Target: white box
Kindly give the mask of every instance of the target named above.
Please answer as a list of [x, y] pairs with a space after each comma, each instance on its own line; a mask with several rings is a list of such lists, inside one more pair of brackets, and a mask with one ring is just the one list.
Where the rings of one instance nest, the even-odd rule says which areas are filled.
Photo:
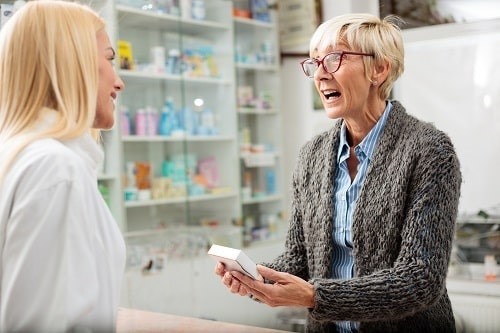
[[258, 272], [255, 264], [242, 250], [213, 244], [209, 250], [208, 253], [215, 261], [224, 263], [226, 267], [226, 270], [230, 271], [233, 270], [238, 271], [254, 279], [263, 280], [262, 276]]

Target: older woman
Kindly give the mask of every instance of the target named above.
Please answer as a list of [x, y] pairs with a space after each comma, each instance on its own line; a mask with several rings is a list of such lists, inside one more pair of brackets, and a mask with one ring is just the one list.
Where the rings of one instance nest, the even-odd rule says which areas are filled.
[[220, 262], [215, 268], [222, 281], [232, 292], [253, 297], [271, 306], [298, 306], [308, 308], [307, 332], [451, 332], [455, 330], [453, 313], [445, 286], [460, 192], [461, 178], [459, 163], [450, 139], [432, 125], [419, 120], [408, 114], [400, 102], [388, 98], [395, 80], [403, 73], [404, 50], [397, 18], [393, 16], [383, 19], [367, 14], [350, 14], [336, 17], [320, 25], [312, 37], [310, 45], [310, 58], [300, 62], [305, 75], [314, 81], [329, 119], [335, 119], [332, 129], [313, 138], [301, 149], [293, 179], [293, 196], [290, 222], [284, 253], [269, 264], [257, 266], [266, 283], [250, 279], [237, 272], [227, 271]]

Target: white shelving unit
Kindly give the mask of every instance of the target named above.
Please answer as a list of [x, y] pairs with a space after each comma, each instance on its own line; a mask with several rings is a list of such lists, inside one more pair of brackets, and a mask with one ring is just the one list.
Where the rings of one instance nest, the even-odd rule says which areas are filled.
[[240, 144], [240, 168], [241, 190], [244, 231], [244, 239], [247, 244], [265, 239], [270, 233], [272, 238], [276, 236], [275, 221], [281, 221], [283, 208], [282, 114], [280, 107], [280, 60], [277, 18], [276, 13], [271, 11], [269, 22], [240, 17], [234, 17], [235, 44], [236, 85], [239, 142]]
[[[133, 60], [131, 69], [117, 69], [126, 87], [119, 97], [117, 108], [117, 127], [103, 134], [106, 157], [105, 167], [98, 181], [108, 189], [104, 194], [125, 236], [176, 226], [201, 226], [207, 222], [215, 222], [224, 227], [230, 226], [236, 221], [251, 222], [243, 225], [248, 245], [255, 241], [277, 237], [274, 223], [281, 220], [283, 210], [282, 114], [280, 107], [280, 78], [278, 30], [276, 14], [271, 11], [271, 21], [267, 22], [233, 16], [233, 2], [224, 0], [205, 1], [205, 18], [199, 21], [183, 13], [160, 12], [156, 9], [145, 10], [129, 0], [117, 3], [111, 0], [99, 3], [98, 9], [107, 20], [109, 33], [118, 48], [118, 41], [126, 41], [132, 46]], [[121, 133], [121, 109], [126, 108], [132, 121], [139, 109], [155, 109], [158, 118], [167, 97], [172, 99], [176, 110], [194, 109], [194, 99], [202, 99], [205, 107], [214, 111], [217, 132], [212, 134], [182, 133], [168, 136], [155, 133], [148, 135], [137, 135], [133, 127], [131, 133]], [[124, 191], [131, 178], [127, 173], [127, 163], [145, 162], [150, 168], [152, 184], [158, 178], [165, 177], [165, 161], [173, 160], [183, 162], [188, 182], [168, 195], [157, 196], [155, 191], [141, 200], [129, 200]], [[177, 49], [184, 57], [197, 50], [212, 52], [216, 69], [202, 75], [193, 70], [169, 71], [166, 67], [161, 70], [152, 65], [152, 49], [162, 47], [167, 59], [170, 50]], [[216, 160], [219, 182], [213, 190], [191, 191], [190, 185], [192, 173], [196, 171], [196, 162], [203, 158]], [[246, 103], [241, 101], [245, 90], [252, 95]]]
[[[455, 246], [453, 254], [453, 258], [461, 268], [466, 270], [466, 277], [471, 277], [474, 275], [468, 266], [473, 265], [482, 264], [486, 255], [490, 255], [495, 257], [496, 261], [500, 260], [500, 218], [496, 217], [491, 217], [487, 218], [479, 216], [475, 216], [469, 217], [465, 216], [461, 216], [457, 219], [456, 226], [456, 231], [454, 243]], [[496, 273], [500, 276], [500, 271]]]
[[[176, 172], [184, 173], [183, 182], [167, 195], [156, 195], [154, 190], [151, 196], [140, 200], [124, 200], [123, 187], [118, 192], [121, 198], [121, 222], [123, 233], [127, 234], [173, 226], [201, 226], [203, 219], [216, 220], [224, 226], [241, 215], [238, 192], [239, 184], [238, 171], [233, 167], [237, 162], [237, 139], [235, 105], [235, 96], [231, 92], [235, 90], [232, 12], [232, 3], [222, 0], [205, 1], [206, 18], [199, 20], [193, 19], [181, 11], [178, 15], [133, 7], [133, 3], [114, 4], [115, 39], [130, 42], [135, 60], [132, 69], [119, 69], [119, 74], [127, 87], [120, 97], [118, 109], [126, 107], [132, 120], [139, 109], [155, 108], [159, 118], [166, 97], [172, 98], [180, 123], [187, 121], [186, 108], [190, 109], [194, 117], [201, 117], [194, 110], [194, 99], [203, 99], [204, 107], [213, 110], [217, 132], [212, 135], [198, 135], [188, 132], [167, 136], [156, 132], [144, 135], [117, 133], [117, 145], [119, 165], [113, 167], [114, 173], [123, 178], [127, 163], [147, 162], [152, 170], [151, 179], [168, 178], [164, 171], [166, 161], [174, 159], [182, 164]], [[206, 63], [182, 62], [184, 67], [174, 72], [152, 66], [152, 50], [156, 47], [162, 47], [167, 61], [169, 50], [177, 49], [185, 60], [191, 54], [191, 61], [200, 60], [204, 52], [212, 53], [213, 65], [208, 72]], [[193, 173], [197, 172], [199, 160], [214, 157], [219, 180], [216, 187], [206, 187], [193, 193]], [[206, 66], [200, 74], [196, 66]]]
[[[447, 287], [455, 314], [456, 320], [462, 329], [456, 332], [493, 332], [497, 330], [500, 324], [500, 320], [497, 315], [500, 310], [500, 267], [498, 263], [500, 259], [500, 221], [499, 217], [489, 218], [478, 216], [459, 216], [456, 223], [456, 233], [447, 282]], [[486, 255], [491, 255], [498, 265], [486, 269], [484, 262]], [[492, 274], [496, 269], [496, 275]]]

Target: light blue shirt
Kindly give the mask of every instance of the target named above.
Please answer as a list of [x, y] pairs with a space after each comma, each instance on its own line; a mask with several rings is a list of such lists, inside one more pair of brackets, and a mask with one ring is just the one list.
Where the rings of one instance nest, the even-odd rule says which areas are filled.
[[[356, 176], [352, 182], [349, 173], [347, 165], [347, 160], [350, 155], [350, 147], [347, 141], [346, 134], [346, 127], [345, 123], [341, 126], [340, 141], [337, 157], [338, 170], [334, 180], [335, 187], [333, 207], [335, 211], [332, 235], [333, 241], [332, 278], [337, 279], [349, 279], [355, 276], [355, 265], [354, 258], [352, 254], [353, 247], [352, 240], [352, 226], [353, 214], [355, 210], [358, 197], [365, 179], [367, 170], [380, 135], [393, 105], [388, 101], [384, 112], [376, 124], [362, 141], [354, 149], [357, 158], [359, 162], [358, 169]], [[341, 321], [336, 323], [341, 332], [357, 332], [359, 324], [357, 322]]]

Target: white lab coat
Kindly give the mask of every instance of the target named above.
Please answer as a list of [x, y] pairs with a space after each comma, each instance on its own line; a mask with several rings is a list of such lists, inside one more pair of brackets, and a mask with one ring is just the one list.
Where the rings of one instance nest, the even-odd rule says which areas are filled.
[[[62, 142], [52, 139], [45, 139], [34, 142], [24, 149], [15, 161], [0, 186], [0, 278], [0, 331], [58, 332], [72, 330], [98, 332], [111, 332], [115, 330], [117, 312], [122, 279], [125, 266], [125, 245], [120, 231], [97, 187], [97, 166], [103, 158], [103, 151], [88, 134], [68, 142]], [[0, 159], [3, 152], [0, 146]]]

